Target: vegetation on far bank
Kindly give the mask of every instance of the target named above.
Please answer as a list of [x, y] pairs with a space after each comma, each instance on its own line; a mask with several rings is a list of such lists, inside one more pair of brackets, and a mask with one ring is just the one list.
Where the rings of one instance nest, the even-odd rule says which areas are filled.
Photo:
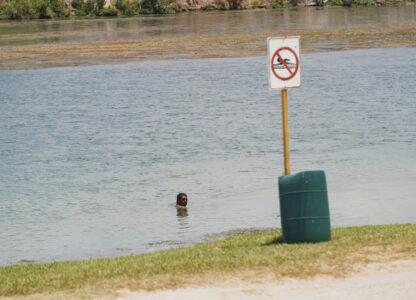
[[118, 289], [147, 290], [173, 288], [196, 285], [217, 283], [227, 278], [252, 282], [264, 279], [275, 280], [282, 278], [309, 278], [319, 275], [341, 277], [360, 269], [369, 263], [384, 263], [401, 259], [416, 259], [416, 224], [368, 226], [332, 229], [332, 241], [323, 243], [289, 244], [283, 243], [280, 231], [255, 233], [231, 237], [222, 240], [200, 244], [190, 247], [174, 249], [152, 253], [114, 258], [8, 266], [0, 268], [0, 296], [9, 296], [13, 297], [36, 294], [41, 298], [63, 298], [68, 297], [113, 296]]
[[40, 19], [67, 18], [73, 16], [90, 16], [88, 17], [103, 16], [111, 17], [120, 16], [131, 16], [141, 14], [168, 14], [180, 12], [182, 8], [172, 0], [113, 0], [112, 5], [108, 7], [104, 7], [106, 2], [105, 0], [73, 0], [70, 6], [66, 4], [64, 0], [0, 0], [0, 19]]
[[331, 5], [329, 6], [374, 6], [393, 5], [404, 2], [415, 2], [416, 0], [217, 0], [207, 1], [205, 6], [193, 7], [176, 0], [112, 0], [106, 4], [106, 0], [74, 0], [65, 2], [64, 0], [0, 0], [0, 19], [37, 19], [68, 18], [72, 16], [87, 16], [91, 17], [102, 16], [106, 17], [129, 16], [148, 14], [173, 14], [183, 11], [199, 9], [200, 10], [228, 10], [258, 8], [279, 8], [290, 7], [300, 5], [307, 3], [319, 6]]

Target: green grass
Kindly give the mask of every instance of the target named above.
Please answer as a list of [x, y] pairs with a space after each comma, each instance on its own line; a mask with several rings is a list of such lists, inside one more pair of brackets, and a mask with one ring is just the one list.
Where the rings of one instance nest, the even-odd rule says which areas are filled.
[[332, 241], [313, 244], [283, 244], [280, 232], [270, 232], [254, 233], [227, 238], [219, 241], [198, 244], [192, 247], [180, 248], [147, 254], [102, 259], [8, 266], [0, 268], [0, 296], [17, 296], [35, 294], [47, 295], [52, 298], [58, 294], [62, 297], [77, 295], [83, 297], [113, 295], [117, 289], [127, 288], [132, 290], [143, 289], [147, 290], [173, 288], [194, 285], [214, 283], [230, 277], [248, 281], [259, 280], [265, 276], [277, 279], [285, 277], [306, 278], [318, 275], [344, 276], [368, 263], [386, 262], [401, 259], [416, 259], [416, 224], [368, 226], [359, 227], [339, 228], [332, 229]]

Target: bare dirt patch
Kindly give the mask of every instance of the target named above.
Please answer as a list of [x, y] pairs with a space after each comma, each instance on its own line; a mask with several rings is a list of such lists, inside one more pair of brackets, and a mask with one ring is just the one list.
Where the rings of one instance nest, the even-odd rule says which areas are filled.
[[416, 260], [401, 260], [393, 262], [363, 265], [358, 273], [351, 274], [344, 278], [336, 278], [325, 276], [319, 276], [313, 279], [283, 279], [277, 280], [270, 276], [258, 277], [264, 281], [255, 283], [248, 281], [230, 280], [226, 282], [219, 282], [215, 285], [149, 292], [132, 292], [128, 290], [120, 290], [117, 300], [138, 300], [143, 299], [152, 300], [197, 299], [201, 300], [210, 299], [280, 299], [365, 299], [411, 299], [416, 293]]

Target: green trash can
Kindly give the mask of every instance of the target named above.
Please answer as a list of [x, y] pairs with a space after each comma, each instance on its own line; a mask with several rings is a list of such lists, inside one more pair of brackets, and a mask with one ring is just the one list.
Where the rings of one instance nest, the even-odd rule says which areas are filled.
[[326, 179], [324, 171], [306, 171], [287, 176], [279, 176], [279, 189], [280, 209], [282, 232], [284, 241], [288, 243], [331, 241], [330, 220], [328, 198]]

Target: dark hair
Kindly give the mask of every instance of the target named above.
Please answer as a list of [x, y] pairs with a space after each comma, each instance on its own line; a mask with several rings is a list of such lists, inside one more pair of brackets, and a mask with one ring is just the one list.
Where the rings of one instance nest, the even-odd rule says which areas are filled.
[[187, 194], [185, 193], [180, 193], [177, 195], [177, 199], [176, 204], [179, 205], [179, 200], [180, 200], [182, 196], [186, 196], [187, 198]]

